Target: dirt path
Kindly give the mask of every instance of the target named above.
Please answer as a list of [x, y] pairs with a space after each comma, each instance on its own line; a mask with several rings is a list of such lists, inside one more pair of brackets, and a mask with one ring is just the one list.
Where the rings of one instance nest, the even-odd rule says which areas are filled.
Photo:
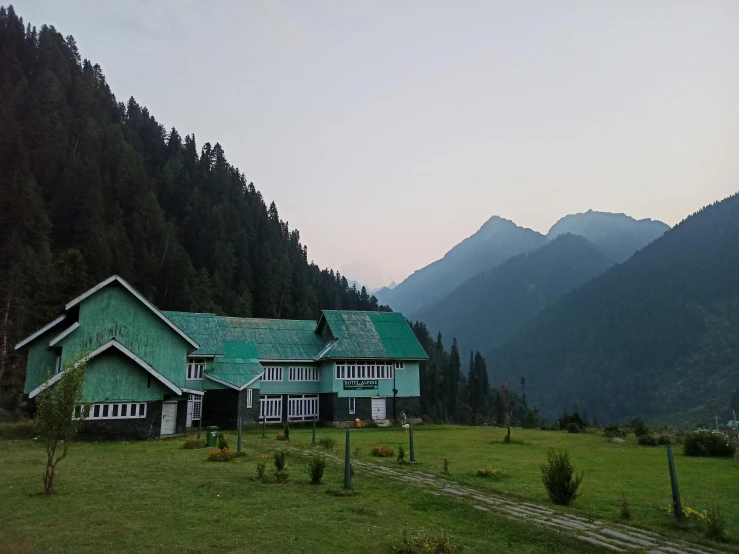
[[[355, 459], [351, 462], [355, 471], [382, 478], [396, 480], [410, 485], [424, 488], [432, 494], [448, 496], [469, 504], [476, 509], [501, 516], [530, 521], [533, 524], [546, 526], [607, 550], [619, 552], [648, 552], [652, 554], [706, 554], [712, 551], [702, 546], [669, 539], [656, 533], [625, 525], [591, 519], [564, 513], [550, 507], [480, 491], [464, 485], [426, 473], [402, 467], [392, 468], [375, 463]], [[289, 447], [289, 449], [299, 454], [309, 456], [313, 454], [314, 450]], [[344, 458], [331, 453], [324, 453], [326, 457], [342, 464]]]

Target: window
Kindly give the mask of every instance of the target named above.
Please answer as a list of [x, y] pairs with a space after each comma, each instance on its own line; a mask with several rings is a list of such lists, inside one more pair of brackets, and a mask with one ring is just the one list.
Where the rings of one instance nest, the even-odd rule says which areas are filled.
[[260, 421], [266, 418], [266, 422], [282, 422], [282, 397], [278, 395], [276, 396], [260, 396], [259, 400], [260, 404], [260, 415], [259, 417]]
[[191, 380], [202, 380], [205, 367], [205, 359], [201, 358], [189, 358], [187, 366], [187, 375], [186, 379]]
[[318, 395], [288, 395], [288, 421], [298, 421], [311, 420], [318, 417]]
[[282, 367], [272, 366], [268, 366], [264, 368], [264, 372], [262, 377], [262, 381], [269, 382], [275, 382], [283, 380]]
[[301, 367], [289, 367], [289, 381], [319, 381], [318, 367], [309, 367], [303, 366]]
[[57, 374], [60, 372], [61, 368], [61, 355], [57, 355], [55, 361], [55, 366], [54, 373]]
[[349, 414], [355, 414], [356, 408], [356, 399], [354, 398], [349, 398]]
[[404, 369], [404, 362], [400, 361], [396, 361], [395, 364], [395, 368], [396, 370], [400, 369]]
[[101, 419], [121, 419], [144, 418], [146, 415], [146, 403], [105, 403], [90, 405], [91, 404], [77, 405], [74, 411], [73, 418], [78, 420], [84, 411], [86, 419], [94, 420]]
[[252, 408], [253, 398], [253, 389], [247, 389], [246, 403], [246, 407], [248, 408]]
[[201, 419], [202, 409], [203, 395], [188, 394], [188, 401], [192, 403], [192, 415], [191, 419], [194, 421], [198, 421]]
[[393, 379], [394, 375], [394, 366], [393, 362], [387, 361], [374, 361], [353, 360], [349, 361], [336, 361], [335, 379], [340, 380], [350, 380], [361, 379], [378, 380]]

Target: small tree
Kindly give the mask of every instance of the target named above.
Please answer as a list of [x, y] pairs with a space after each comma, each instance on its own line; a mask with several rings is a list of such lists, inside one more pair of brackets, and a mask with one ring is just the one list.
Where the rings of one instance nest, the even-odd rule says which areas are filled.
[[504, 442], [509, 443], [511, 439], [511, 425], [513, 414], [515, 407], [515, 401], [513, 395], [508, 386], [504, 381], [500, 388], [500, 396], [499, 396], [507, 428], [507, 435]]
[[76, 435], [81, 423], [87, 415], [83, 409], [75, 410], [80, 403], [86, 370], [86, 361], [82, 360], [71, 365], [64, 370], [57, 382], [46, 388], [37, 396], [35, 424], [38, 434], [46, 443], [47, 462], [43, 478], [45, 494], [51, 496], [54, 492], [57, 465], [66, 457], [70, 443]]
[[557, 452], [552, 449], [547, 453], [547, 463], [541, 466], [542, 480], [551, 501], [555, 504], [564, 505], [568, 505], [579, 495], [578, 490], [583, 478], [583, 473], [577, 476], [569, 458], [568, 451]]

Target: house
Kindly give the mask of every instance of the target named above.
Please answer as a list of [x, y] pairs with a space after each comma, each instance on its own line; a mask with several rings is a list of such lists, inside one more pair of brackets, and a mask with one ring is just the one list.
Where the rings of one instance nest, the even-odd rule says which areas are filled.
[[397, 419], [403, 413], [410, 418], [420, 417], [419, 363], [428, 357], [401, 313], [324, 310], [318, 320], [285, 320], [225, 317], [213, 314], [160, 311], [121, 277], [114, 275], [68, 303], [63, 314], [15, 346], [28, 351], [25, 391], [31, 399], [60, 378], [64, 368], [83, 358], [88, 366], [81, 402], [75, 413], [85, 410], [86, 417], [79, 434], [84, 437], [117, 438], [144, 438], [182, 434], [188, 427], [214, 425], [233, 428], [241, 417], [243, 424], [295, 422], [317, 420], [338, 425], [358, 419], [375, 420]]

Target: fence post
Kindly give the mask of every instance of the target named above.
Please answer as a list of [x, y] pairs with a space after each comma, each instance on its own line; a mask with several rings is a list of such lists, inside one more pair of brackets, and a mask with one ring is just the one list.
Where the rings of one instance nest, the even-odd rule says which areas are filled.
[[312, 445], [315, 446], [316, 442], [316, 417], [315, 414], [313, 418], [312, 433]]
[[238, 421], [238, 425], [237, 446], [237, 453], [241, 455], [242, 449], [242, 416], [239, 416]]
[[266, 424], [266, 414], [262, 414], [263, 425], [262, 428], [262, 436], [263, 440], [265, 438]]
[[682, 520], [683, 515], [678, 486], [674, 462], [671, 445], [668, 442], [667, 448], [668, 460], [672, 492], [672, 506], [674, 515], [678, 520]]
[[347, 424], [346, 433], [346, 439], [345, 460], [344, 483], [344, 489], [351, 490], [351, 475], [350, 452], [350, 428]]
[[415, 464], [414, 440], [413, 430], [413, 426], [412, 422], [410, 423], [409, 424], [409, 430], [410, 438], [409, 436], [410, 444], [410, 462]]

